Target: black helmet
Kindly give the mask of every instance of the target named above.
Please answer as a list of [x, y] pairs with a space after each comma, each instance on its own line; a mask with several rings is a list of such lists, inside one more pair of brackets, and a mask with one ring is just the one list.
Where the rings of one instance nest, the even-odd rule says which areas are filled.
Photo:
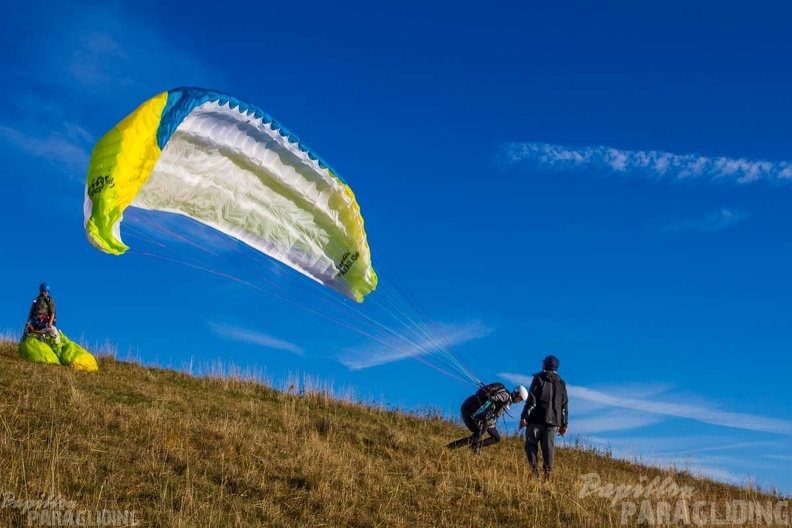
[[548, 355], [550, 356], [545, 357], [543, 361], [543, 366], [544, 370], [557, 371], [559, 367], [560, 363], [559, 359], [552, 355]]

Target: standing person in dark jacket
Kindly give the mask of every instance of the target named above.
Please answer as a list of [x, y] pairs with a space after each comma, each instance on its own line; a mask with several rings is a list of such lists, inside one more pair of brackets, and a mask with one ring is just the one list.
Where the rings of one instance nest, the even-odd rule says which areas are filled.
[[[511, 403], [518, 403], [525, 400], [529, 392], [522, 386], [516, 386], [510, 394], [502, 383], [493, 383], [483, 387], [463, 402], [461, 409], [461, 414], [464, 423], [473, 434], [450, 443], [446, 446], [451, 449], [469, 445], [475, 453], [481, 448], [497, 443], [502, 438], [496, 427], [496, 421], [509, 407]], [[490, 437], [482, 441], [481, 437], [486, 431]]]
[[560, 363], [557, 357], [550, 355], [543, 360], [543, 370], [534, 376], [524, 408], [521, 415], [520, 427], [526, 427], [525, 451], [534, 476], [539, 478], [538, 465], [538, 449], [541, 444], [545, 480], [549, 480], [553, 470], [554, 460], [554, 441], [557, 433], [563, 436], [566, 432], [568, 423], [568, 397], [565, 382], [557, 373]]

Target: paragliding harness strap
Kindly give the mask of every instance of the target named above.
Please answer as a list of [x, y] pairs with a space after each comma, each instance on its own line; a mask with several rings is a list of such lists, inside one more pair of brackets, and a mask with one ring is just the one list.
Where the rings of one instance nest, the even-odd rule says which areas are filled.
[[490, 410], [494, 403], [490, 400], [487, 400], [484, 404], [479, 407], [471, 416], [472, 419], [476, 421], [487, 421], [489, 413], [491, 414]]
[[29, 337], [34, 337], [41, 341], [45, 341], [48, 334], [47, 330], [49, 321], [49, 317], [44, 314], [38, 314], [29, 319], [24, 328], [21, 340], [22, 341]]
[[502, 383], [496, 382], [487, 385], [483, 385], [477, 390], [476, 395], [479, 401], [482, 405], [471, 415], [471, 418], [476, 421], [488, 421], [494, 412], [494, 407], [491, 396], [503, 390], [506, 390], [505, 387]]
[[33, 317], [29, 320], [30, 325], [34, 330], [39, 331], [46, 327], [49, 320], [49, 317], [44, 314], [40, 314]]

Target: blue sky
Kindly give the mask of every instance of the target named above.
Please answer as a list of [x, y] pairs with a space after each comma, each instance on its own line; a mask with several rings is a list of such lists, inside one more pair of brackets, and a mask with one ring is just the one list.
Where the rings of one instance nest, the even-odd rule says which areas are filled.
[[[343, 176], [359, 199], [379, 276], [414, 298], [413, 306], [449, 345], [450, 355], [481, 379], [528, 383], [545, 355], [556, 354], [570, 387], [570, 432], [625, 457], [678, 466], [721, 479], [792, 490], [792, 398], [787, 386], [791, 371], [792, 255], [791, 75], [790, 70], [792, 8], [777, 2], [738, 2], [576, 3], [348, 2], [252, 3], [227, 9], [212, 4], [143, 2], [28, 2], [0, 21], [3, 87], [0, 108], [0, 152], [4, 161], [0, 213], [4, 242], [0, 328], [18, 333], [40, 281], [51, 283], [62, 330], [89, 343], [111, 343], [120, 355], [166, 366], [233, 364], [277, 381], [308, 375], [345, 392], [411, 410], [429, 406], [453, 415], [472, 387], [346, 328], [315, 313], [317, 288], [205, 231], [195, 239], [216, 244], [222, 260], [168, 237], [161, 219], [131, 213], [121, 230], [133, 250], [120, 258], [98, 253], [85, 239], [82, 221], [83, 185], [92, 145], [110, 128], [151, 95], [179, 86], [202, 86], [227, 92], [262, 108], [294, 132]], [[159, 242], [179, 250], [179, 262], [151, 256]], [[193, 260], [239, 279], [231, 280], [191, 267]], [[271, 293], [270, 284], [285, 285], [287, 300]]]

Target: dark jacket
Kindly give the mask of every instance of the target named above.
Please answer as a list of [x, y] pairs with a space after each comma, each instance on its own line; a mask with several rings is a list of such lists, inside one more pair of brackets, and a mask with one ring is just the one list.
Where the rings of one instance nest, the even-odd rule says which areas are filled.
[[529, 424], [539, 424], [564, 427], [568, 426], [568, 397], [565, 383], [555, 371], [546, 371], [535, 373], [521, 417]]
[[47, 296], [39, 295], [33, 302], [28, 317], [29, 320], [42, 315], [48, 318], [55, 313], [55, 303], [51, 296]]

